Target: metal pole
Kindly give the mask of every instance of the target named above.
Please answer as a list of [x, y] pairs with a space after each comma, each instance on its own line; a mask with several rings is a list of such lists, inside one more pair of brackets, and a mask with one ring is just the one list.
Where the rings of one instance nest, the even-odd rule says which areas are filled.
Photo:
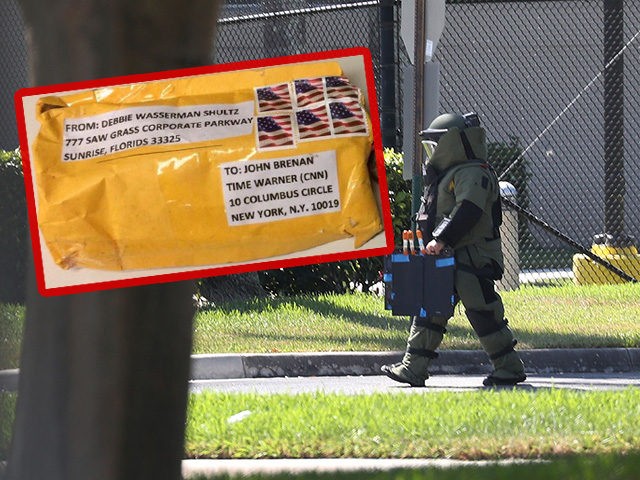
[[[425, 30], [426, 0], [416, 0], [415, 25], [415, 47], [414, 51], [415, 67], [415, 99], [416, 125], [418, 131], [424, 128], [424, 74], [425, 54], [426, 34]], [[423, 148], [416, 148], [415, 155], [412, 167], [412, 227], [415, 228], [415, 214], [419, 209], [422, 191], [422, 166], [424, 155]]]
[[604, 0], [604, 159], [604, 206], [605, 238], [615, 245], [620, 243], [624, 234], [624, 201], [625, 189], [624, 166], [624, 85], [623, 66], [624, 62], [623, 51], [623, 0]]
[[380, 60], [381, 82], [381, 129], [383, 145], [386, 147], [397, 148], [396, 108], [396, 84], [395, 77], [396, 69], [395, 54], [396, 50], [395, 45], [395, 9], [394, 0], [382, 0], [380, 3]]

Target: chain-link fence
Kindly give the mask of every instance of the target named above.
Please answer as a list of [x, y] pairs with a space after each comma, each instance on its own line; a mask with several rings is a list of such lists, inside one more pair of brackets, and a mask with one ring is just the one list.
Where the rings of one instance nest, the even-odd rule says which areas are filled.
[[[518, 189], [517, 202], [531, 213], [528, 219], [519, 214], [517, 248], [508, 250], [507, 262], [516, 265], [519, 282], [563, 282], [576, 277], [583, 282], [619, 279], [605, 267], [593, 264], [583, 251], [576, 263], [573, 257], [581, 251], [578, 244], [605, 256], [607, 262], [640, 279], [640, 262], [632, 237], [640, 241], [640, 134], [640, 64], [640, 2], [636, 0], [478, 1], [452, 0], [447, 3], [445, 28], [433, 61], [440, 62], [440, 111], [476, 111], [487, 129], [493, 166]], [[304, 0], [228, 0], [219, 23], [215, 61], [221, 63], [357, 46], [368, 46], [373, 56], [384, 143], [401, 151], [401, 88], [402, 64], [408, 61], [399, 37], [400, 4], [397, 0], [344, 1]], [[0, 58], [0, 147], [7, 149], [17, 146], [12, 104], [13, 91], [27, 84], [26, 50], [22, 22], [16, 0], [1, 1]], [[593, 246], [596, 234], [606, 244]], [[542, 227], [537, 219], [553, 228]], [[561, 240], [563, 234], [572, 241]]]
[[[259, 2], [239, 1], [227, 2], [218, 26], [215, 60], [220, 63], [275, 57], [361, 46], [368, 47], [372, 54], [375, 75], [378, 85], [378, 102], [380, 106], [382, 123], [391, 125], [393, 139], [386, 143], [395, 144], [395, 126], [398, 113], [393, 101], [396, 95], [395, 82], [398, 74], [395, 43], [394, 0], [383, 2], [378, 0], [362, 1], [351, 0], [336, 2], [325, 0], [263, 0]], [[386, 14], [392, 18], [385, 23], [390, 41], [386, 50], [381, 49], [381, 27]], [[381, 86], [386, 90], [387, 94], [383, 100]], [[380, 5], [386, 3], [387, 7], [383, 9]], [[386, 121], [390, 115], [391, 121]]]
[[[446, 9], [446, 25], [435, 57], [441, 64], [441, 107], [443, 111], [477, 110], [495, 146], [507, 146], [508, 158], [497, 158], [497, 170], [511, 169], [502, 177], [518, 187], [520, 204], [533, 214], [586, 248], [591, 250], [595, 235], [605, 234], [606, 245], [593, 247], [600, 254], [606, 254], [606, 260], [636, 278], [640, 278], [640, 259], [629, 236], [640, 239], [640, 181], [639, 104], [640, 2], [615, 0], [588, 1], [472, 2], [450, 2]], [[525, 221], [521, 216], [519, 259], [521, 281], [559, 281], [576, 276], [583, 283], [619, 279], [603, 266], [592, 264], [589, 258], [571, 258], [580, 251], [532, 221]]]
[[[452, 1], [447, 4], [445, 28], [434, 60], [441, 64], [441, 111], [477, 111], [487, 129], [492, 160], [502, 179], [516, 186], [518, 204], [529, 212], [528, 218], [519, 213], [516, 248], [506, 249], [507, 263], [516, 266], [519, 283], [563, 282], [576, 276], [582, 282], [619, 280], [608, 268], [619, 268], [635, 278], [640, 278], [640, 263], [632, 237], [640, 238], [640, 196], [636, 192], [640, 180], [638, 130], [638, 64], [627, 59], [639, 58], [640, 2], [613, 0], [585, 1], [534, 1], [528, 2]], [[218, 59], [224, 62], [362, 45], [368, 46], [373, 53], [385, 145], [401, 148], [395, 125], [401, 129], [399, 75], [407, 58], [398, 37], [400, 2], [330, 2], [266, 0], [257, 4], [238, 4], [220, 21]], [[589, 258], [596, 235], [605, 245], [593, 247], [610, 265], [597, 265]], [[398, 93], [393, 103], [384, 94], [391, 87]], [[513, 243], [512, 232], [505, 232], [505, 243]], [[389, 62], [397, 64], [394, 70], [388, 68]]]
[[25, 38], [24, 25], [17, 1], [11, 0], [1, 0], [0, 5], [0, 149], [12, 150], [18, 147], [18, 141], [13, 100], [13, 95], [16, 90], [28, 86], [27, 48]]

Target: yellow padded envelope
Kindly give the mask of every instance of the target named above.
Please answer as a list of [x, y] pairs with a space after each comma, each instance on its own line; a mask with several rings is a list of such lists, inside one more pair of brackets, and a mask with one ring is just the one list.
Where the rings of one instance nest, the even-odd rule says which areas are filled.
[[257, 260], [295, 252], [351, 236], [357, 249], [383, 229], [367, 167], [372, 148], [371, 123], [360, 91], [346, 78], [336, 62], [319, 62], [198, 76], [105, 88], [61, 96], [40, 98], [36, 114], [41, 125], [34, 147], [33, 167], [36, 179], [39, 227], [56, 264], [65, 269], [80, 267], [108, 270], [119, 270], [208, 265]]

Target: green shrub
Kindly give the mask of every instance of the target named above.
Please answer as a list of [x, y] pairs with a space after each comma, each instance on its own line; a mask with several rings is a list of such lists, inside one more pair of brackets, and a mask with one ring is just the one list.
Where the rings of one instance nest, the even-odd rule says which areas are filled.
[[[260, 272], [260, 280], [265, 289], [274, 294], [288, 295], [310, 293], [345, 293], [360, 289], [365, 292], [380, 281], [383, 267], [382, 257], [370, 257], [359, 259]], [[411, 196], [411, 183], [403, 179], [402, 174], [403, 163], [402, 154], [398, 153], [391, 149], [385, 149], [384, 154], [395, 240], [400, 241], [402, 230], [408, 228], [410, 224]]]
[[24, 325], [25, 311], [25, 306], [0, 302], [0, 370], [19, 368], [19, 363]]
[[286, 296], [304, 293], [320, 294], [325, 293], [344, 293], [351, 291], [350, 283], [355, 271], [356, 261], [342, 261], [341, 262], [323, 263], [305, 266], [279, 269], [260, 272], [260, 279], [263, 287], [271, 293]]
[[[15, 393], [4, 392], [0, 391], [0, 462], [6, 461], [8, 459], [15, 415], [17, 396]], [[0, 465], [0, 478], [2, 478], [2, 465]]]
[[28, 246], [26, 201], [20, 154], [19, 149], [12, 151], [0, 151], [0, 192], [2, 192], [0, 199], [0, 302], [24, 303], [25, 299], [27, 250]]
[[385, 149], [385, 161], [391, 208], [392, 221], [394, 230], [394, 237], [396, 245], [400, 245], [402, 238], [402, 231], [410, 227], [411, 221], [411, 200], [412, 202], [411, 181], [403, 179], [403, 157], [402, 153], [396, 152], [392, 149]]

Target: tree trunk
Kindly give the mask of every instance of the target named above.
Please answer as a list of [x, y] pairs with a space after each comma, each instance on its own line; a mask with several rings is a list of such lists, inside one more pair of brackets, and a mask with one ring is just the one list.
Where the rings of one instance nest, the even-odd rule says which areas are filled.
[[[43, 299], [37, 292], [31, 267], [14, 438], [7, 476], [14, 480], [179, 479], [182, 459], [193, 314], [192, 297], [194, 286], [192, 282], [148, 286]], [[210, 63], [218, 3], [204, 0], [141, 0], [136, 2], [97, 0], [63, 0], [44, 4], [37, 0], [22, 0], [31, 45], [32, 59], [32, 83], [40, 85], [170, 69]]]

